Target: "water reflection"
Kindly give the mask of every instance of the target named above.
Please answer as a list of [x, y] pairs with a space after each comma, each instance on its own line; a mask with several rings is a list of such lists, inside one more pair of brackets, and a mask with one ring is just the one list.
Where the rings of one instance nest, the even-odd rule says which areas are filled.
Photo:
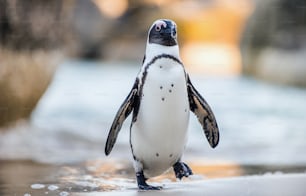
[[[30, 161], [0, 161], [0, 191], [1, 195], [68, 195], [76, 193], [100, 192], [118, 190], [137, 190], [134, 173], [132, 166], [128, 161], [120, 159], [114, 160], [93, 160], [75, 164], [59, 164], [55, 165], [41, 164]], [[204, 180], [223, 177], [222, 178], [256, 174], [267, 175], [300, 172], [305, 172], [306, 168], [305, 166], [296, 167], [288, 166], [247, 165], [239, 166], [233, 163], [220, 163], [209, 164], [205, 161], [197, 159], [191, 162], [190, 166], [193, 168], [195, 175], [187, 179], [183, 178], [183, 182]], [[176, 182], [173, 171], [171, 169], [163, 175], [150, 179], [150, 183], [161, 185], [169, 186], [172, 182]]]

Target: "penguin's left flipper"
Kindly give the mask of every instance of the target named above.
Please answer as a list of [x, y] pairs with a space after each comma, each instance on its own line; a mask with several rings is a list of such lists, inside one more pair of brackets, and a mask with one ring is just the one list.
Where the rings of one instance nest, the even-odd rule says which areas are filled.
[[187, 86], [189, 102], [190, 110], [197, 116], [198, 120], [202, 126], [203, 130], [204, 128], [205, 135], [209, 143], [212, 148], [216, 147], [219, 141], [219, 132], [217, 123], [214, 115], [210, 107], [206, 101], [204, 99], [198, 92], [192, 84], [188, 75], [187, 73]]
[[109, 132], [105, 147], [105, 154], [108, 155], [109, 155], [115, 143], [119, 132], [125, 119], [126, 119], [133, 110], [136, 103], [138, 99], [138, 80], [139, 82], [138, 78], [137, 78], [130, 92], [120, 107], [116, 115]]

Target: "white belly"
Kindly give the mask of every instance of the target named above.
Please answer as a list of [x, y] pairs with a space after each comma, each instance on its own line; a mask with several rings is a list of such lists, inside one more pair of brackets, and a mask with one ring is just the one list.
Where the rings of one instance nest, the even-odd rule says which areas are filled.
[[189, 118], [189, 106], [187, 90], [184, 70], [182, 66], [169, 59], [158, 60], [159, 64], [150, 65], [143, 89], [143, 94], [136, 122], [133, 124], [131, 132], [131, 142], [133, 149], [133, 153], [136, 157], [143, 165], [144, 172], [147, 177], [150, 177], [158, 175], [164, 172], [172, 166], [182, 155], [187, 139], [187, 133]]

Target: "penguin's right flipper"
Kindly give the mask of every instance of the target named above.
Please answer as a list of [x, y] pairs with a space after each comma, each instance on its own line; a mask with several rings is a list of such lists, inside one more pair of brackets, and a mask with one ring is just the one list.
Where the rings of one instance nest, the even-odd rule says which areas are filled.
[[119, 132], [125, 119], [129, 116], [129, 114], [133, 111], [135, 103], [137, 99], [138, 85], [139, 81], [138, 78], [137, 78], [130, 92], [120, 107], [116, 115], [109, 132], [105, 147], [105, 154], [108, 155], [111, 151], [115, 143]]

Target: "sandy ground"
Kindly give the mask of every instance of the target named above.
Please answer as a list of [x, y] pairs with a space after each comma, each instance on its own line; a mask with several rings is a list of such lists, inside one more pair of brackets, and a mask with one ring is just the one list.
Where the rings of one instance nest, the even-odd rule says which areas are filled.
[[301, 195], [306, 196], [306, 167], [264, 166], [245, 166], [226, 163], [211, 164], [199, 161], [194, 161], [188, 162], [195, 174], [189, 178], [185, 178], [181, 181], [176, 181], [172, 170], [156, 178], [149, 179], [148, 183], [157, 186], [163, 186], [163, 190], [159, 191], [149, 191], [145, 193], [138, 191], [135, 180], [135, 175], [131, 163], [125, 160], [107, 160], [93, 160], [76, 164], [65, 164], [59, 165], [51, 164], [43, 164], [30, 161], [0, 161], [0, 195], [4, 196], [8, 195], [25, 196], [57, 195], [61, 196], [76, 195], [80, 196], [105, 195], [137, 195], [141, 194], [152, 195], [217, 195], [265, 195], [291, 195], [289, 196]]
[[230, 178], [224, 179], [209, 180], [205, 180], [186, 182], [169, 182], [163, 184], [164, 189], [160, 191], [149, 191], [143, 192], [136, 189], [135, 185], [131, 185], [125, 190], [119, 191], [82, 193], [74, 194], [72, 195], [85, 196], [98, 196], [102, 195], [117, 196], [125, 195], [126, 196], [144, 195], [148, 196], [155, 195], [174, 195], [178, 196], [193, 195], [220, 196], [226, 195], [229, 196], [233, 195], [234, 196], [242, 195], [255, 196], [273, 196], [271, 195], [306, 196], [306, 174], [276, 174], [274, 175], [254, 176]]

